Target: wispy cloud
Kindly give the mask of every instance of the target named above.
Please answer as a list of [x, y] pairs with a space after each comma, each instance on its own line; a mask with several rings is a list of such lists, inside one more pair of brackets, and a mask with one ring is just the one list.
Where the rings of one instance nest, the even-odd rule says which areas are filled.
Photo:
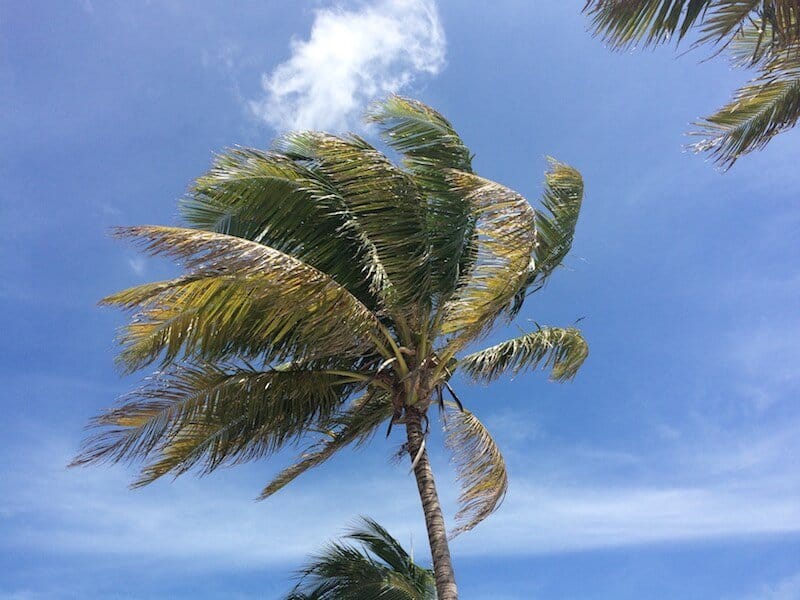
[[[424, 539], [415, 487], [405, 467], [382, 470], [376, 454], [362, 454], [335, 466], [335, 473], [315, 472], [265, 503], [251, 502], [264, 476], [263, 464], [251, 471], [247, 466], [200, 481], [188, 476], [172, 485], [158, 485], [135, 493], [125, 489], [130, 476], [119, 469], [63, 470], [70, 454], [65, 447], [51, 444], [32, 454], [6, 477], [8, 492], [0, 503], [0, 517], [5, 533], [0, 546], [34, 548], [48, 553], [93, 556], [126, 556], [135, 561], [147, 557], [179, 562], [188, 561], [215, 569], [252, 568], [296, 563], [325, 540], [336, 536], [359, 513], [375, 517], [403, 541]], [[724, 445], [710, 451], [721, 458], [706, 457], [692, 464], [664, 465], [664, 473], [657, 478], [635, 477], [622, 482], [610, 475], [618, 466], [618, 457], [598, 454], [593, 462], [593, 476], [570, 467], [576, 455], [568, 454], [541, 473], [528, 468], [529, 459], [512, 461], [512, 491], [502, 509], [468, 536], [456, 538], [454, 549], [462, 556], [492, 556], [560, 553], [580, 550], [767, 535], [797, 535], [800, 531], [800, 480], [780, 456], [796, 456], [797, 445], [787, 428], [781, 452], [759, 452], [744, 463], [710, 469], [709, 462], [721, 464], [732, 449]], [[437, 467], [446, 514], [453, 514], [457, 493], [441, 463]], [[355, 469], [370, 476], [354, 479], [340, 475]], [[418, 551], [423, 559], [427, 550], [420, 544]], [[331, 502], [331, 498], [348, 498], [348, 502]], [[791, 430], [800, 433], [796, 423]]]
[[540, 486], [530, 481], [516, 481], [506, 506], [480, 529], [476, 529], [464, 543], [462, 550], [465, 554], [538, 554], [672, 542], [682, 542], [758, 535], [800, 533], [800, 509], [791, 494], [774, 494], [774, 487], [764, 490], [740, 489], [735, 486], [703, 487], [628, 487], [598, 486], [594, 487]]
[[379, 0], [351, 10], [336, 8], [317, 10], [308, 40], [292, 40], [290, 58], [263, 77], [264, 98], [250, 102], [251, 109], [257, 116], [276, 129], [321, 129], [339, 131], [351, 128], [367, 102], [373, 98], [402, 90], [421, 74], [436, 75], [444, 65], [446, 42], [434, 0]]
[[797, 600], [800, 596], [800, 573], [787, 577], [773, 584], [765, 585], [756, 593], [747, 596], [742, 600]]
[[800, 376], [796, 367], [800, 353], [800, 345], [798, 335], [800, 331], [800, 322], [795, 318], [789, 317], [782, 320], [758, 324], [740, 330], [730, 338], [728, 347], [732, 362], [737, 366], [743, 392], [751, 399], [758, 410], [765, 410], [780, 400], [792, 398], [800, 383]]
[[140, 276], [144, 274], [146, 270], [146, 265], [145, 261], [141, 258], [137, 257], [128, 259], [128, 264], [132, 272], [137, 275]]
[[[131, 560], [164, 560], [179, 563], [193, 562], [213, 569], [262, 568], [266, 565], [292, 565], [319, 546], [324, 539], [337, 537], [359, 512], [375, 515], [401, 535], [413, 529], [415, 540], [423, 535], [417, 515], [412, 478], [406, 481], [377, 477], [355, 482], [320, 477], [294, 486], [290, 494], [280, 494], [263, 503], [252, 501], [263, 481], [263, 465], [258, 476], [248, 479], [247, 468], [214, 475], [213, 480], [187, 477], [173, 483], [165, 481], [137, 492], [127, 489], [132, 475], [119, 468], [65, 469], [72, 454], [67, 443], [47, 442], [3, 474], [6, 492], [0, 502], [0, 548], [35, 550], [51, 555], [124, 556]], [[330, 497], [359, 499], [352, 502], [330, 503]], [[402, 470], [394, 468], [394, 475], [403, 479]], [[52, 434], [40, 434], [42, 439], [53, 439]], [[386, 499], [393, 494], [399, 498], [387, 503]], [[41, 430], [33, 425], [31, 436]], [[404, 486], [410, 494], [401, 494]]]

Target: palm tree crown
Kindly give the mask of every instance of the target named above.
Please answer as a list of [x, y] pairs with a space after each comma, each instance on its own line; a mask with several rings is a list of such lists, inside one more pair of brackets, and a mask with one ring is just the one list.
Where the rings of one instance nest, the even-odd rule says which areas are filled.
[[764, 147], [775, 135], [793, 127], [800, 118], [800, 4], [795, 0], [588, 0], [584, 8], [590, 15], [596, 32], [614, 46], [624, 48], [637, 44], [650, 45], [665, 43], [674, 38], [679, 42], [692, 31], [697, 31], [696, 45], [708, 45], [730, 50], [735, 66], [756, 68], [758, 74], [756, 78], [736, 92], [734, 100], [700, 123], [697, 135], [702, 139], [693, 146], [697, 151], [708, 151], [724, 166], [729, 167], [742, 155]]
[[360, 523], [345, 536], [359, 543], [360, 548], [348, 544], [332, 543], [321, 553], [313, 557], [307, 566], [299, 572], [299, 582], [285, 600], [373, 600], [380, 598], [395, 600], [437, 600], [433, 571], [417, 565], [400, 544], [379, 524], [369, 518], [362, 518]]
[[[584, 189], [578, 171], [551, 160], [541, 210], [535, 212], [522, 195], [472, 172], [471, 154], [447, 120], [434, 110], [414, 100], [392, 97], [373, 106], [367, 117], [379, 128], [387, 145], [403, 158], [399, 167], [359, 136], [304, 132], [287, 134], [269, 151], [235, 147], [219, 157], [210, 172], [198, 179], [180, 209], [189, 228], [152, 226], [120, 228], [117, 235], [135, 240], [146, 252], [178, 258], [186, 272], [178, 278], [135, 287], [107, 297], [102, 303], [130, 310], [134, 317], [121, 332], [119, 362], [127, 372], [158, 364], [158, 371], [140, 388], [94, 420], [98, 432], [88, 440], [74, 464], [143, 460], [138, 486], [197, 467], [204, 474], [223, 466], [265, 457], [300, 441], [311, 446], [262, 490], [264, 499], [344, 447], [363, 443], [380, 427], [404, 422], [425, 512], [432, 538], [443, 541], [433, 563], [449, 562], [441, 512], [429, 468], [421, 425], [432, 402], [446, 407], [443, 394], [453, 392], [448, 380], [460, 369], [475, 381], [490, 381], [506, 370], [546, 367], [558, 382], [572, 378], [587, 355], [587, 346], [577, 329], [543, 327], [479, 352], [464, 354], [469, 345], [483, 337], [498, 319], [517, 314], [528, 292], [541, 288], [570, 249]], [[457, 405], [447, 426], [464, 487], [457, 531], [469, 530], [498, 506], [508, 483], [502, 458], [491, 437], [473, 414]]]

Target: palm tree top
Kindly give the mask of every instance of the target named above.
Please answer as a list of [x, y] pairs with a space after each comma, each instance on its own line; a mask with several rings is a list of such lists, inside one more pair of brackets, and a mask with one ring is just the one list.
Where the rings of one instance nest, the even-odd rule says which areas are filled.
[[73, 464], [143, 460], [144, 466], [134, 485], [145, 485], [167, 474], [178, 475], [196, 467], [202, 472], [267, 456], [301, 441], [310, 444], [297, 462], [279, 473], [260, 495], [267, 497], [344, 447], [365, 442], [378, 428], [415, 419], [424, 421], [432, 403], [452, 412], [447, 427], [464, 485], [458, 531], [471, 528], [500, 504], [507, 482], [501, 454], [476, 416], [456, 403], [449, 409], [443, 395], [454, 393], [449, 381], [459, 369], [475, 381], [490, 381], [506, 371], [543, 367], [559, 382], [572, 378], [588, 354], [587, 345], [576, 328], [541, 327], [483, 351], [467, 353], [496, 323], [517, 315], [528, 293], [541, 289], [570, 249], [583, 195], [583, 183], [578, 170], [551, 159], [541, 206], [537, 211], [518, 192], [473, 173], [470, 151], [444, 116], [419, 101], [393, 96], [370, 107], [367, 118], [377, 126], [385, 143], [402, 158], [398, 165], [359, 136], [297, 131], [281, 137], [269, 151], [236, 147], [220, 155], [208, 173], [197, 179], [180, 208], [185, 227], [145, 226], [119, 228], [116, 235], [136, 242], [146, 253], [174, 257], [185, 270], [180, 277], [123, 290], [102, 301], [132, 312], [132, 319], [120, 332], [119, 364], [127, 373], [156, 365], [156, 374], [93, 421], [97, 429]]
[[335, 542], [330, 544], [320, 553], [312, 557], [308, 564], [298, 573], [298, 583], [285, 600], [373, 600], [380, 598], [399, 600], [437, 600], [433, 571], [418, 565], [399, 543], [385, 529], [372, 519], [362, 517], [358, 523], [346, 534], [345, 538], [357, 542], [357, 546]]

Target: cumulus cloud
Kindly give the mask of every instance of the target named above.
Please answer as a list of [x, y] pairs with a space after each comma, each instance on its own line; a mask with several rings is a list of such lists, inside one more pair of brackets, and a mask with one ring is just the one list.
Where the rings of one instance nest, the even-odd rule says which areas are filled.
[[317, 129], [341, 131], [352, 127], [369, 100], [406, 88], [419, 75], [436, 75], [444, 65], [446, 42], [434, 0], [379, 0], [350, 10], [335, 8], [317, 10], [308, 40], [294, 39], [291, 44], [292, 56], [263, 77], [264, 97], [250, 102], [250, 108], [259, 118], [278, 130], [295, 129]]

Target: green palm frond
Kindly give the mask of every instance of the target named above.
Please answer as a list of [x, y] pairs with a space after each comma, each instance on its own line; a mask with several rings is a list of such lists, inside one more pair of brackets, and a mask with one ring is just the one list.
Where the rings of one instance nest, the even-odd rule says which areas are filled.
[[528, 294], [536, 291], [544, 285], [552, 272], [560, 266], [571, 249], [575, 231], [583, 199], [584, 186], [581, 174], [571, 166], [559, 162], [552, 158], [548, 158], [550, 167], [545, 176], [545, 188], [542, 200], [542, 209], [537, 211], [535, 216], [536, 236], [536, 244], [526, 281], [516, 294], [510, 309], [511, 316], [517, 315], [521, 309]]
[[271, 454], [323, 422], [327, 422], [352, 392], [363, 384], [363, 377], [356, 373], [307, 370], [290, 365], [265, 371], [239, 366], [227, 368], [206, 364], [181, 366], [153, 378], [142, 388], [124, 397], [120, 405], [109, 410], [95, 419], [93, 425], [101, 431], [88, 440], [74, 464], [129, 461], [136, 459], [151, 460], [135, 485], [144, 485], [169, 472], [180, 474], [202, 462], [202, 473], [209, 473], [221, 465], [242, 462]]
[[458, 363], [458, 367], [476, 381], [490, 382], [509, 370], [514, 374], [526, 369], [542, 368], [551, 370], [551, 379], [555, 381], [565, 381], [574, 377], [588, 355], [588, 345], [578, 329], [572, 328], [557, 328], [545, 327], [519, 337], [508, 340], [467, 356]]
[[[742, 31], [753, 21], [754, 13], [762, 3], [762, 0], [729, 0], [724, 2], [717, 2], [708, 13], [701, 26], [702, 34], [697, 43], [725, 44], [740, 36]], [[767, 44], [769, 38], [773, 37], [768, 32], [771, 28], [769, 23], [764, 22], [760, 32], [761, 36], [761, 43]]]
[[452, 171], [451, 182], [454, 189], [463, 195], [465, 202], [469, 203], [476, 222], [474, 247], [475, 259], [474, 267], [460, 277], [454, 294], [444, 307], [444, 318], [441, 328], [445, 334], [458, 333], [453, 349], [482, 334], [511, 301], [526, 281], [529, 267], [536, 243], [535, 214], [526, 199], [519, 194], [499, 184], [468, 173]]
[[618, 48], [626, 48], [639, 43], [647, 46], [669, 41], [676, 34], [679, 41], [715, 2], [715, 0], [588, 0], [583, 9], [590, 15], [594, 31], [606, 41]]
[[455, 169], [471, 173], [471, 153], [449, 121], [437, 111], [418, 101], [395, 95], [382, 101], [376, 102], [370, 107], [367, 116], [368, 121], [378, 124], [385, 142], [392, 148], [403, 155], [403, 163], [415, 176], [421, 174], [435, 179], [435, 189], [440, 189], [445, 182], [442, 170], [447, 169]]
[[398, 96], [392, 96], [387, 99], [373, 104], [367, 116], [367, 120], [377, 124], [386, 143], [402, 155], [402, 163], [413, 175], [416, 182], [427, 193], [428, 213], [428, 227], [433, 266], [434, 289], [445, 298], [454, 291], [459, 274], [470, 270], [472, 254], [469, 250], [475, 224], [469, 205], [460, 194], [454, 193], [446, 176], [449, 169], [472, 173], [471, 153], [448, 120], [438, 112], [420, 102]]
[[393, 415], [393, 407], [389, 395], [384, 392], [371, 390], [352, 402], [351, 406], [340, 414], [334, 415], [320, 428], [326, 430], [327, 435], [301, 455], [299, 460], [279, 473], [261, 492], [259, 499], [263, 500], [280, 490], [306, 471], [321, 464], [345, 447], [354, 443], [358, 445], [368, 440], [379, 426]]
[[313, 557], [308, 565], [299, 572], [299, 582], [293, 591], [287, 596], [285, 600], [436, 600], [433, 572], [414, 563], [412, 558], [388, 532], [372, 519], [363, 518], [345, 537], [358, 542], [360, 547], [339, 543], [332, 543], [321, 553]]
[[800, 60], [790, 65], [774, 62], [771, 69], [763, 75], [737, 91], [733, 101], [697, 125], [701, 128], [694, 135], [704, 138], [692, 146], [697, 151], [709, 151], [723, 167], [730, 167], [740, 156], [764, 147], [776, 135], [793, 127], [800, 118]]
[[473, 413], [465, 409], [460, 409], [449, 403], [451, 410], [448, 414], [445, 423], [446, 442], [452, 453], [462, 492], [459, 499], [460, 507], [456, 515], [456, 521], [460, 524], [450, 533], [451, 537], [472, 529], [499, 508], [505, 496], [508, 486], [508, 474], [502, 454], [488, 430]]
[[[372, 309], [379, 306], [374, 293], [385, 286], [385, 274], [370, 242], [360, 232], [357, 225], [347, 212], [337, 190], [314, 171], [278, 153], [245, 148], [233, 148], [217, 158], [213, 168], [194, 183], [190, 196], [181, 203], [181, 215], [193, 227], [223, 233], [256, 241], [292, 256], [329, 275]], [[340, 260], [345, 255], [349, 260]]]
[[430, 291], [430, 266], [428, 258], [428, 234], [426, 226], [426, 206], [423, 194], [411, 176], [391, 163], [385, 156], [362, 139], [354, 135], [344, 138], [317, 132], [302, 132], [285, 135], [277, 145], [278, 150], [295, 160], [304, 161], [324, 178], [339, 193], [348, 215], [374, 247], [377, 258], [382, 266], [391, 288], [388, 300], [394, 305], [406, 305], [426, 300]]
[[638, 42], [648, 45], [663, 43], [675, 33], [679, 42], [693, 26], [700, 32], [694, 46], [706, 45], [730, 50], [735, 66], [747, 68], [754, 67], [760, 72], [755, 79], [735, 93], [733, 101], [702, 121], [697, 135], [703, 138], [691, 147], [697, 151], [707, 151], [723, 168], [729, 168], [743, 155], [766, 146], [774, 136], [793, 127], [800, 116], [800, 6], [796, 0], [589, 0], [583, 9], [591, 15], [594, 31], [616, 47], [627, 47]]
[[[376, 316], [354, 296], [330, 277], [297, 259], [272, 248], [244, 239], [217, 233], [170, 227], [133, 227], [119, 230], [119, 235], [137, 240], [152, 254], [165, 254], [182, 259], [190, 274], [178, 279], [135, 287], [104, 298], [103, 303], [138, 311], [138, 315], [121, 334], [121, 341], [126, 347], [120, 357], [129, 370], [135, 370], [151, 362], [163, 353], [164, 362], [171, 362], [181, 355], [206, 362], [228, 358], [232, 353], [246, 359], [263, 354], [268, 361], [319, 354], [362, 354], [373, 349], [383, 330]], [[338, 315], [337, 322], [329, 318], [331, 312]]]

